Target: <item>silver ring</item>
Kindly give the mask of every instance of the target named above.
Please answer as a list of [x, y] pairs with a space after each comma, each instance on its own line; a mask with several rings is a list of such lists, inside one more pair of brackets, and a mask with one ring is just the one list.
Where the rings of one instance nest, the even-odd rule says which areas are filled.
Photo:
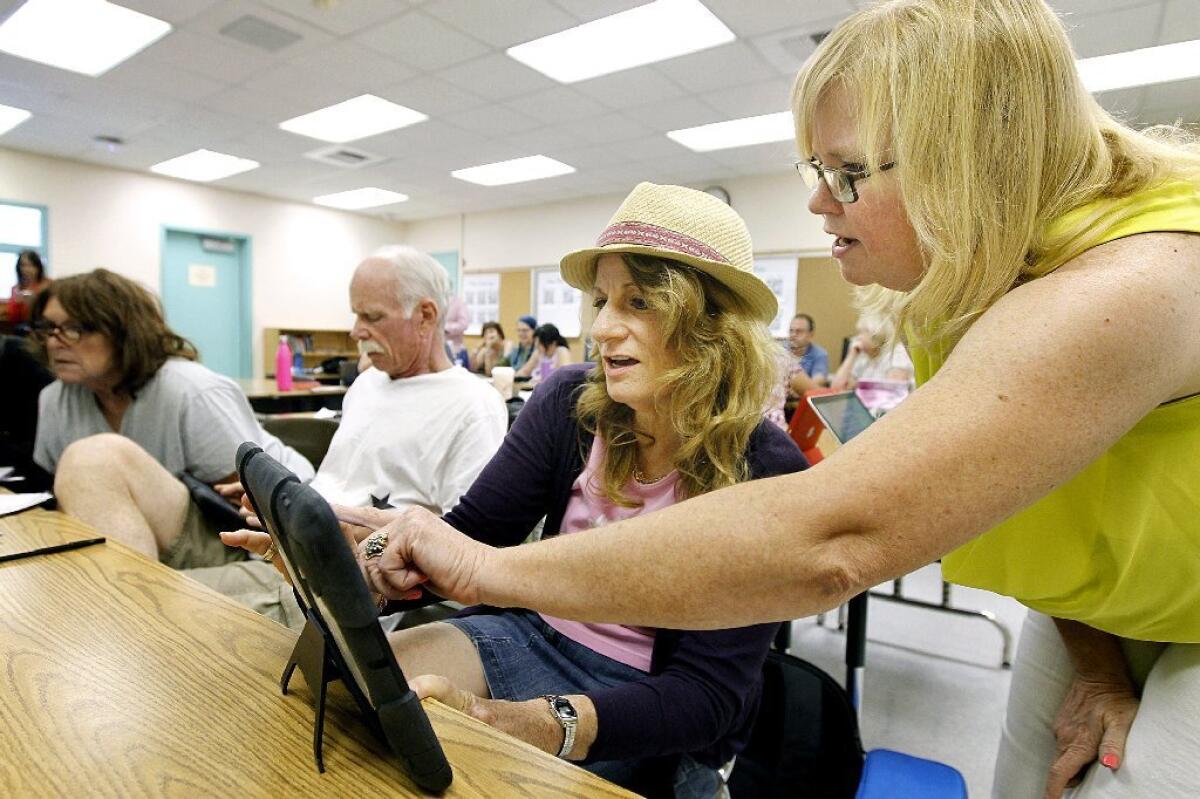
[[388, 533], [380, 531], [373, 534], [365, 540], [363, 551], [364, 559], [373, 559], [379, 557], [385, 549], [388, 543]]

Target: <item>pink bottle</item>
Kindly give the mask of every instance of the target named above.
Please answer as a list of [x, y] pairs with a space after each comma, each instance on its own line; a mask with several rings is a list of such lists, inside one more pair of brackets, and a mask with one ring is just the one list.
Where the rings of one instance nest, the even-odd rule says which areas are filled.
[[292, 353], [288, 345], [286, 336], [281, 335], [275, 358], [276, 380], [277, 389], [281, 391], [289, 391], [293, 389], [292, 370]]

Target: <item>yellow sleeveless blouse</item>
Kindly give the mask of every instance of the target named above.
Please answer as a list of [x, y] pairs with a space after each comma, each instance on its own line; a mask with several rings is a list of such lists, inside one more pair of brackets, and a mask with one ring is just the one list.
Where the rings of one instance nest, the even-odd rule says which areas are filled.
[[[1072, 480], [943, 559], [943, 574], [950, 581], [1014, 597], [1027, 606], [1048, 615], [1075, 620], [1122, 637], [1163, 642], [1200, 642], [1200, 399], [1198, 395], [1159, 405]], [[1072, 211], [1051, 225], [1060, 229], [1119, 203], [1134, 212], [1113, 225], [1097, 244], [1140, 233], [1170, 231], [1200, 233], [1200, 192], [1192, 183], [1172, 182], [1117, 200], [1101, 200]], [[918, 385], [926, 381], [938, 370], [947, 352], [913, 347], [911, 351]]]

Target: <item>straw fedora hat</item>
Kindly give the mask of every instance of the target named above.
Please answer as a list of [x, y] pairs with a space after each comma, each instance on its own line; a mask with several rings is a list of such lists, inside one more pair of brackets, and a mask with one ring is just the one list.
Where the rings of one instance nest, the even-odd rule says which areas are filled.
[[559, 262], [563, 281], [583, 291], [592, 290], [597, 259], [604, 254], [629, 253], [650, 255], [683, 263], [710, 276], [727, 287], [746, 304], [755, 317], [769, 324], [778, 312], [777, 298], [753, 270], [752, 242], [745, 223], [735, 211], [722, 201], [706, 193], [684, 187], [643, 182], [637, 185], [623, 202], [597, 240], [595, 247], [570, 252]]

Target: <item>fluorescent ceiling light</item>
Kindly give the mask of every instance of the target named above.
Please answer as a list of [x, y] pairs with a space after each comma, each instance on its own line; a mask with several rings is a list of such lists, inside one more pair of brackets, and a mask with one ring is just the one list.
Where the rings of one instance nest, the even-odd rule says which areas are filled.
[[188, 154], [164, 161], [150, 167], [151, 172], [193, 181], [204, 182], [213, 181], [260, 167], [259, 162], [203, 149]]
[[410, 198], [405, 194], [373, 187], [368, 187], [314, 197], [313, 202], [322, 205], [341, 209], [354, 210], [392, 204], [406, 201]]
[[0, 51], [41, 63], [91, 76], [99, 75], [132, 56], [168, 33], [173, 27], [165, 21], [101, 0], [28, 0], [0, 26]]
[[704, 152], [793, 139], [795, 132], [792, 114], [788, 112], [775, 113], [708, 124], [696, 127], [676, 130], [667, 133], [668, 137], [694, 151]]
[[19, 125], [24, 121], [32, 116], [31, 112], [18, 108], [0, 104], [0, 135], [6, 133]]
[[509, 48], [507, 55], [561, 83], [570, 83], [676, 57], [736, 40], [735, 34], [697, 0], [655, 0], [657, 1]]
[[365, 94], [354, 98], [280, 123], [279, 127], [284, 130], [328, 142], [343, 143], [404, 127], [426, 120], [428, 115], [369, 94]]
[[1155, 84], [1200, 76], [1200, 40], [1193, 40], [1077, 60], [1077, 68], [1086, 88], [1093, 93], [1130, 87]]
[[551, 158], [541, 155], [537, 155], [456, 170], [451, 172], [452, 176], [461, 180], [485, 186], [497, 186], [548, 178], [575, 172], [575, 168]]

